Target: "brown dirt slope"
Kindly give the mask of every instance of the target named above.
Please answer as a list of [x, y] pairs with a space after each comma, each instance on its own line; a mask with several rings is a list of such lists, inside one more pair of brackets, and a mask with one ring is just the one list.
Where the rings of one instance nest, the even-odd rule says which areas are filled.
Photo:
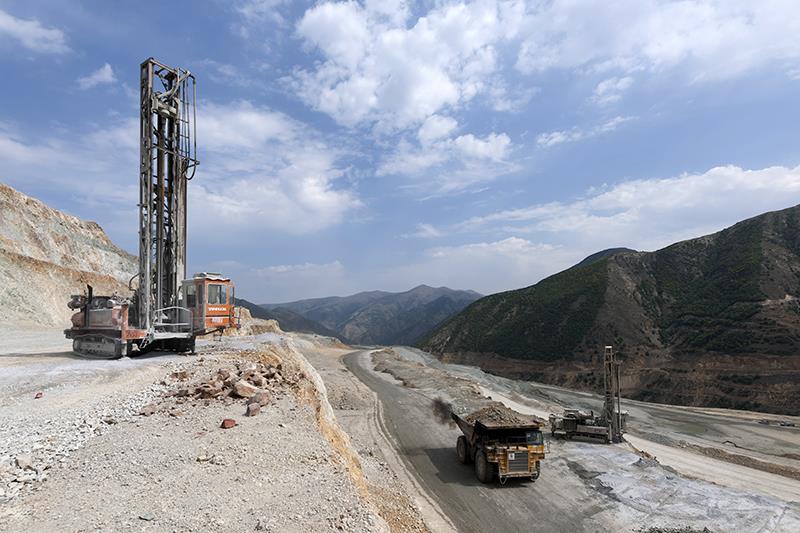
[[92, 284], [97, 292], [108, 293], [114, 292], [127, 293], [127, 282], [137, 270], [135, 257], [114, 245], [99, 225], [58, 211], [5, 185], [0, 184], [0, 324], [19, 325], [34, 325], [48, 327], [68, 326], [71, 312], [66, 305], [71, 294], [82, 292], [87, 284]]

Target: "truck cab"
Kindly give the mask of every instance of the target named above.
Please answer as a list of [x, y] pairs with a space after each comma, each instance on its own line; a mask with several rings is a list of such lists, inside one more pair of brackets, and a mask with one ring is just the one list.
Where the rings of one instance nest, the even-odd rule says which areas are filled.
[[192, 312], [193, 331], [199, 335], [221, 330], [236, 325], [234, 314], [235, 288], [232, 281], [218, 273], [203, 272], [195, 274], [192, 278], [183, 281], [182, 288], [183, 306]]

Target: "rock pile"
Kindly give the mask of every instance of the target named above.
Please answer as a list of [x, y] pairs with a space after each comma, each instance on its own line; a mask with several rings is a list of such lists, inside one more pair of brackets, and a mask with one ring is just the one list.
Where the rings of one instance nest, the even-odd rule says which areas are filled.
[[[262, 408], [270, 404], [277, 389], [285, 384], [288, 380], [284, 377], [281, 364], [275, 365], [256, 362], [240, 362], [230, 366], [218, 368], [211, 376], [187, 386], [181, 386], [165, 396], [175, 398], [178, 405], [189, 401], [204, 400], [208, 401], [222, 399], [228, 400], [243, 399], [246, 406], [245, 416], [256, 416]], [[180, 376], [188, 380], [188, 376]]]

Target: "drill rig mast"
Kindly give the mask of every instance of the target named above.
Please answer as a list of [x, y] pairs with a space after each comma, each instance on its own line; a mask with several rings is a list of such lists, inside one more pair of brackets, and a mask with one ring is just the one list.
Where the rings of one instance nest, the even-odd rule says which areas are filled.
[[68, 306], [79, 311], [72, 317], [73, 327], [64, 331], [67, 337], [72, 339], [75, 353], [97, 357], [116, 358], [128, 354], [135, 345], [139, 351], [158, 349], [193, 352], [196, 336], [234, 326], [234, 287], [230, 280], [218, 274], [202, 273], [186, 280], [187, 234], [187, 187], [198, 165], [196, 145], [195, 110], [196, 85], [194, 76], [187, 70], [167, 66], [150, 57], [141, 64], [139, 207], [139, 272], [129, 281], [129, 289], [134, 292], [133, 281], [138, 277], [138, 287], [130, 299], [118, 296], [94, 296], [90, 286], [85, 295], [74, 295]]
[[139, 287], [137, 305], [139, 321], [144, 329], [158, 328], [165, 325], [165, 320], [172, 323], [180, 322], [178, 302], [181, 282], [186, 276], [186, 257], [187, 185], [194, 175], [196, 167], [195, 103], [196, 85], [194, 76], [188, 71], [178, 68], [170, 68], [151, 58], [141, 64], [140, 169], [139, 235]]

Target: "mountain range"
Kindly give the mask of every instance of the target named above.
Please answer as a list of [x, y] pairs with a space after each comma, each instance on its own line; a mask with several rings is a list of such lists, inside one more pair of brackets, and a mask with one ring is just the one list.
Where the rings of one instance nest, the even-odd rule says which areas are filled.
[[800, 410], [800, 210], [799, 206], [751, 218], [717, 233], [681, 242], [651, 253], [617, 249], [596, 253], [577, 265], [526, 288], [499, 293], [478, 300], [428, 334], [418, 345], [446, 359], [476, 365], [497, 374], [593, 390], [600, 390], [603, 346], [613, 345], [624, 361], [623, 394], [630, 398], [662, 402], [796, 413]]
[[252, 317], [267, 320], [272, 319], [277, 321], [283, 331], [310, 333], [331, 337], [340, 337], [337, 333], [314, 321], [306, 318], [299, 314], [287, 309], [279, 307], [273, 309], [269, 309], [241, 298], [237, 297], [236, 304], [249, 310]]
[[446, 287], [437, 288], [421, 285], [408, 291], [397, 293], [379, 291], [363, 292], [351, 296], [319, 298], [285, 303], [261, 305], [270, 312], [289, 311], [317, 323], [334, 332], [338, 337], [351, 343], [370, 345], [412, 344], [441, 322], [482, 296], [474, 291], [453, 290]]

